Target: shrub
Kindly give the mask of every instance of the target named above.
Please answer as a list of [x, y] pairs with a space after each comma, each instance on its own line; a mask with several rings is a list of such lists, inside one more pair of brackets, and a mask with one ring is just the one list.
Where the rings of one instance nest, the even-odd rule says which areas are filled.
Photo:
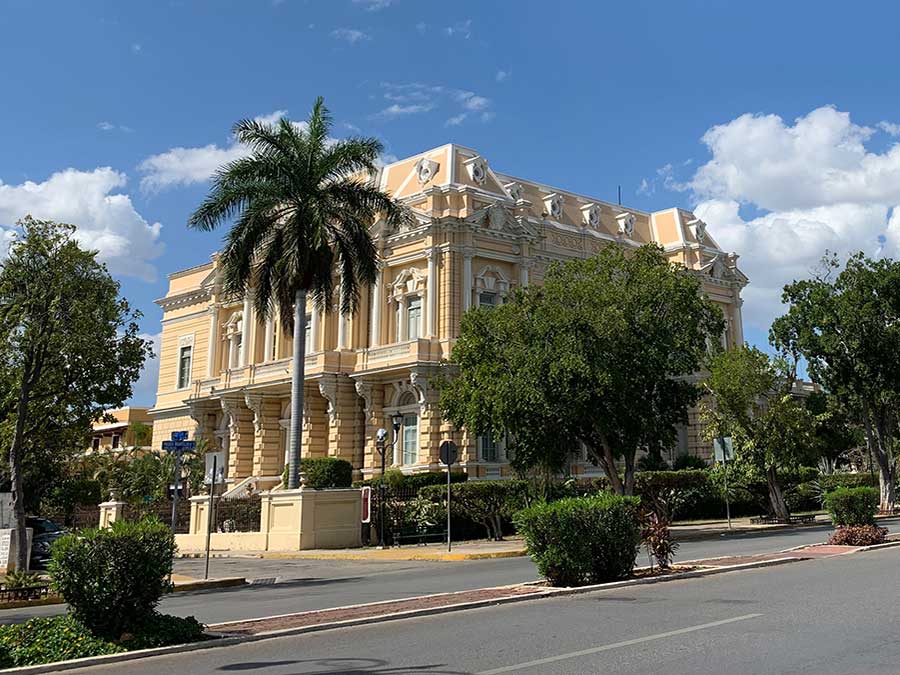
[[86, 529], [78, 536], [68, 535], [54, 543], [49, 571], [54, 585], [69, 605], [72, 615], [98, 636], [117, 640], [125, 631], [132, 632], [150, 617], [161, 596], [171, 587], [167, 579], [172, 570], [172, 562], [176, 549], [174, 537], [168, 527], [158, 520], [147, 519], [137, 522], [117, 521], [108, 529]]
[[634, 566], [640, 541], [641, 529], [638, 516], [639, 498], [604, 494], [588, 497], [562, 499], [556, 502], [536, 504], [517, 513], [515, 519], [518, 531], [525, 539], [529, 553], [543, 576], [554, 586], [572, 586], [609, 581], [627, 576]]
[[709, 465], [707, 461], [697, 456], [686, 453], [682, 453], [677, 456], [673, 463], [672, 469], [676, 471], [684, 470], [703, 469], [708, 469]]
[[669, 470], [669, 466], [659, 451], [654, 452], [649, 452], [641, 456], [637, 461], [637, 467], [638, 471], [662, 471]]
[[126, 650], [121, 646], [95, 636], [71, 615], [35, 618], [23, 623], [0, 626], [0, 645], [9, 663], [2, 665], [23, 666], [122, 652]]
[[[528, 503], [532, 484], [521, 480], [506, 480], [504, 481], [481, 481], [457, 483], [451, 486], [451, 512], [459, 517], [466, 518], [485, 527], [488, 539], [501, 540], [504, 522], [509, 522], [514, 514]], [[419, 496], [434, 502], [444, 503], [446, 498], [446, 486], [433, 485], [420, 489]]]
[[7, 573], [3, 586], [7, 589], [19, 589], [32, 588], [44, 585], [44, 582], [38, 574], [29, 572], [22, 570], [13, 570]]
[[637, 473], [635, 477], [635, 493], [642, 497], [642, 504], [653, 512], [657, 519], [667, 524], [673, 520], [683, 506], [685, 493], [689, 490], [700, 489], [708, 489], [709, 481], [708, 472], [699, 470], [682, 470], [680, 471], [650, 471]]
[[847, 526], [838, 528], [831, 536], [828, 541], [828, 544], [835, 545], [868, 546], [883, 543], [886, 539], [888, 529], [872, 525], [861, 525], [859, 526]]
[[824, 474], [818, 477], [818, 482], [820, 487], [824, 494], [841, 487], [851, 488], [860, 487], [879, 487], [879, 476], [868, 473], [835, 473], [833, 474]]
[[649, 553], [661, 569], [666, 569], [670, 568], [679, 545], [672, 537], [667, 523], [659, 520], [653, 513], [644, 514], [641, 535], [641, 542], [647, 549]]
[[[417, 491], [424, 487], [435, 485], [446, 485], [447, 479], [445, 472], [429, 472], [406, 475], [396, 469], [387, 469], [386, 474], [386, 483], [389, 488], [400, 489], [408, 489], [412, 491]], [[354, 487], [371, 486], [375, 491], [383, 480], [379, 477], [353, 483]], [[468, 481], [468, 474], [461, 471], [452, 471], [451, 476], [451, 483], [459, 483]]]
[[204, 639], [204, 626], [192, 616], [186, 617], [180, 617], [153, 612], [134, 628], [135, 632], [122, 637], [121, 644], [131, 650], [143, 649], [194, 642]]
[[826, 494], [825, 499], [825, 505], [831, 515], [832, 523], [836, 526], [849, 526], [874, 525], [876, 512], [879, 504], [879, 491], [869, 487], [858, 487], [856, 488], [839, 488]]
[[[331, 457], [318, 457], [314, 458], [301, 458], [300, 470], [304, 475], [306, 481], [305, 486], [314, 489], [345, 488], [351, 487], [353, 470], [350, 462], [339, 458]], [[288, 466], [286, 465], [283, 470], [282, 481], [286, 486], [288, 475]]]

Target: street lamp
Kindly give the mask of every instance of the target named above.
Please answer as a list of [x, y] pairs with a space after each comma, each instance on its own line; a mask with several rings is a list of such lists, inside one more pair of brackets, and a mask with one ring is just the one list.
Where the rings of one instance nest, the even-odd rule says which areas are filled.
[[[376, 433], [376, 448], [380, 454], [381, 462], [381, 479], [379, 485], [379, 545], [383, 548], [385, 544], [384, 533], [385, 480], [386, 455], [388, 431], [383, 428], [379, 428]], [[402, 425], [403, 416], [399, 411], [391, 416], [391, 420], [394, 433], [393, 436], [393, 441], [390, 445], [392, 451], [397, 442], [399, 431]]]

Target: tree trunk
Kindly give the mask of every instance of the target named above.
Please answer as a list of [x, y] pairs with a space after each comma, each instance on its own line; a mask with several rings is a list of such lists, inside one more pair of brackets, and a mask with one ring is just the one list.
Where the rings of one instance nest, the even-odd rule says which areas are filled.
[[788, 520], [790, 515], [785, 501], [774, 465], [766, 468], [766, 477], [768, 488], [770, 504], [776, 517], [780, 520]]
[[17, 570], [27, 570], [30, 554], [27, 539], [24, 487], [24, 482], [22, 470], [22, 456], [23, 438], [26, 421], [29, 398], [28, 390], [21, 390], [19, 397], [16, 413], [17, 417], [9, 453], [10, 475], [13, 494], [13, 509], [15, 521], [15, 546], [16, 554], [15, 565]]
[[304, 396], [305, 371], [306, 331], [306, 290], [297, 290], [295, 296], [293, 336], [292, 344], [293, 352], [291, 398], [291, 415], [289, 445], [289, 463], [287, 489], [293, 489], [299, 487], [300, 461], [301, 454]]
[[592, 442], [587, 442], [588, 447], [591, 448], [593, 454], [606, 475], [610, 485], [610, 489], [616, 494], [621, 495], [625, 495], [625, 486], [618, 475], [614, 456], [611, 449], [601, 434], [599, 444]]
[[634, 458], [634, 453], [625, 452], [625, 467], [623, 493], [625, 495], [630, 496], [634, 494], [635, 473]]
[[895, 472], [893, 453], [884, 445], [891, 442], [889, 438], [890, 433], [885, 430], [886, 426], [876, 413], [876, 421], [874, 425], [870, 419], [866, 416], [866, 436], [871, 458], [875, 460], [878, 465], [879, 471], [880, 499], [879, 511], [883, 513], [893, 513], [895, 490]]

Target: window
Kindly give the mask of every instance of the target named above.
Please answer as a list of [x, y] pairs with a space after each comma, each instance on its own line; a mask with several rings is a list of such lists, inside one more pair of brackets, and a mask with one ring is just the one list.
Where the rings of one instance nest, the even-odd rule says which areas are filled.
[[94, 437], [92, 440], [92, 449], [95, 451], [99, 451], [100, 447], [101, 439], [100, 437]]
[[414, 413], [408, 413], [403, 415], [403, 421], [401, 431], [401, 447], [402, 461], [403, 465], [415, 465], [418, 461], [418, 416]]
[[190, 386], [192, 359], [192, 346], [182, 346], [179, 351], [179, 359], [177, 385], [177, 389], [184, 389]]
[[119, 448], [120, 442], [120, 435], [116, 434], [114, 434], [113, 436], [112, 434], [111, 449], [115, 449]]
[[410, 297], [408, 300], [407, 315], [407, 339], [411, 340], [418, 339], [420, 332], [420, 328], [422, 309], [422, 302], [420, 297]]
[[311, 313], [306, 315], [305, 336], [305, 354], [309, 354], [313, 351], [313, 347], [312, 324], [312, 317]]
[[478, 438], [478, 444], [480, 447], [481, 460], [485, 462], [497, 462], [499, 458], [498, 446], [496, 441], [492, 432], [480, 435]]
[[497, 299], [497, 294], [492, 292], [480, 292], [478, 296], [478, 305], [482, 307], [494, 307], [498, 304]]

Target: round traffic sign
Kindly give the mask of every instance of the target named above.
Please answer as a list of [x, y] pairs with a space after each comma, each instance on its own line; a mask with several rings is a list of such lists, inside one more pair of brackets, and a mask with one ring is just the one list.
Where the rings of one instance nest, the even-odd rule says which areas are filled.
[[443, 464], [449, 466], [455, 463], [458, 459], [458, 446], [451, 440], [446, 440], [441, 443], [440, 448], [440, 459]]

